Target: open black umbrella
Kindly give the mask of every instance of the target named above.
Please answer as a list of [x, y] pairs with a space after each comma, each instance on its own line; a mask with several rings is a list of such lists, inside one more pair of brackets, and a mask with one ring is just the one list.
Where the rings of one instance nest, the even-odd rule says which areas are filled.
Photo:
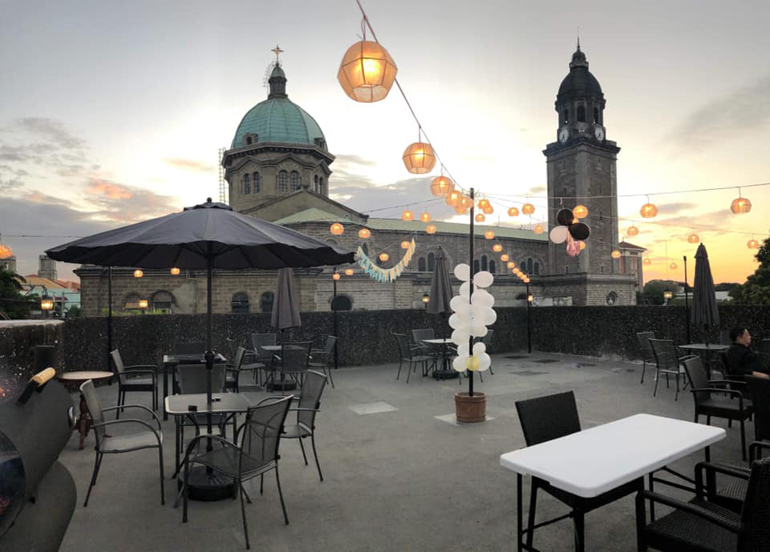
[[719, 325], [719, 314], [716, 301], [715, 289], [707, 252], [705, 247], [702, 243], [698, 248], [695, 256], [696, 262], [693, 290], [693, 301], [691, 317], [691, 322], [693, 326], [704, 328], [705, 341], [708, 343], [708, 328]]

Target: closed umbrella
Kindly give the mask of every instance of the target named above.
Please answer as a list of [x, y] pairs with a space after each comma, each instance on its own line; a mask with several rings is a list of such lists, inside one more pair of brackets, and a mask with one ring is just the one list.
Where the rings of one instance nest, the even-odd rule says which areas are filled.
[[708, 342], [708, 329], [719, 325], [719, 314], [716, 301], [715, 289], [707, 252], [705, 247], [702, 243], [698, 248], [695, 256], [696, 262], [693, 292], [693, 301], [691, 317], [691, 325], [698, 327], [703, 327], [706, 342]]
[[299, 301], [294, 284], [292, 272], [292, 268], [283, 268], [279, 270], [276, 286], [276, 290], [272, 307], [271, 325], [278, 330], [283, 330], [301, 325], [301, 320], [299, 312]]
[[[427, 307], [427, 312], [431, 314], [440, 314], [442, 319], [440, 335], [443, 340], [444, 337], [444, 322], [447, 316], [451, 311], [450, 302], [452, 298], [452, 289], [448, 266], [446, 260], [443, 249], [439, 248], [436, 257], [434, 269], [432, 277], [429, 301]], [[442, 344], [442, 366], [441, 373], [434, 377], [445, 377], [449, 374], [454, 375], [454, 371], [448, 369], [446, 344]]]

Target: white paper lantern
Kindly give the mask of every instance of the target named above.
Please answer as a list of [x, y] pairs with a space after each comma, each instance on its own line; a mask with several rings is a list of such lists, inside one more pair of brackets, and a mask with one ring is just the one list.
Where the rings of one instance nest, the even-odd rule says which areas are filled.
[[454, 269], [454, 275], [461, 281], [465, 282], [470, 280], [470, 269], [469, 265], [464, 263], [457, 265]]
[[482, 271], [474, 275], [473, 281], [476, 286], [480, 288], [486, 288], [492, 285], [494, 278], [490, 272], [486, 271]]

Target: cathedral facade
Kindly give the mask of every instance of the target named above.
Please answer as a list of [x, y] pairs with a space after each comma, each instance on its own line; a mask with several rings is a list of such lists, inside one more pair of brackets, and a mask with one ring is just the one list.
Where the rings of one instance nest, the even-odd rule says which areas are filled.
[[[417, 247], [410, 265], [394, 283], [377, 283], [355, 266], [337, 268], [339, 273], [353, 267], [353, 275], [343, 275], [336, 283], [336, 308], [362, 310], [423, 308], [438, 250], [444, 254], [450, 267], [468, 261], [469, 225], [436, 221], [436, 232], [428, 235], [425, 222], [370, 217], [329, 198], [334, 157], [329, 151], [325, 136], [314, 118], [288, 98], [286, 73], [280, 64], [276, 64], [269, 78], [269, 96], [245, 113], [222, 160], [231, 206], [239, 212], [276, 223], [353, 251], [360, 247], [373, 259], [383, 247], [414, 239]], [[522, 271], [529, 274], [537, 305], [596, 305], [635, 304], [635, 293], [642, 281], [641, 248], [618, 241], [616, 159], [620, 148], [605, 137], [603, 92], [579, 46], [557, 96], [557, 140], [546, 147], [549, 206], [549, 229], [556, 225], [555, 214], [561, 206], [586, 205], [591, 235], [579, 257], [568, 257], [562, 246], [549, 242], [547, 233], [538, 235], [528, 229], [475, 225], [475, 261], [476, 269], [495, 273], [494, 293], [497, 307], [526, 305], [526, 288], [492, 249], [498, 243]], [[206, 307], [206, 274], [187, 270], [176, 276], [167, 271], [145, 270], [142, 278], [135, 278], [133, 268], [113, 269], [113, 308], [117, 311], [137, 311], [140, 299], [147, 299], [152, 312], [203, 313]], [[270, 312], [277, 273], [268, 271], [215, 271], [213, 306], [216, 313]], [[302, 311], [330, 311], [335, 287], [331, 268], [294, 270]], [[104, 268], [80, 267], [82, 314], [88, 317], [107, 313], [107, 280]], [[390, 249], [390, 259], [378, 263], [385, 269], [398, 263], [403, 251]], [[336, 222], [343, 224], [344, 234], [331, 236], [330, 225]], [[483, 238], [487, 229], [495, 233], [494, 241]], [[359, 230], [367, 228], [371, 235], [359, 239]], [[610, 257], [614, 249], [622, 251], [620, 260]]]

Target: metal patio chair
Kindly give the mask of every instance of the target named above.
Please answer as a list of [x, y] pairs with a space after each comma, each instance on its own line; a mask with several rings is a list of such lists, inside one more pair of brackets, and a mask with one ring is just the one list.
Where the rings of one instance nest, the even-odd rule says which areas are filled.
[[298, 405], [289, 409], [297, 412], [297, 424], [285, 425], [283, 439], [297, 439], [301, 448], [305, 464], [309, 465], [302, 440], [310, 437], [313, 452], [320, 480], [324, 481], [318, 458], [315, 442], [315, 421], [316, 415], [320, 410], [320, 400], [328, 378], [324, 374], [314, 371], [308, 371], [298, 401]]
[[407, 336], [403, 334], [394, 334], [397, 340], [400, 354], [399, 365], [397, 380], [399, 379], [403, 363], [408, 363], [407, 383], [409, 383], [410, 376], [413, 369], [417, 364], [423, 365], [423, 375], [425, 375], [428, 369], [428, 363], [432, 362], [433, 358], [420, 352], [424, 349], [417, 348], [413, 348], [409, 342]]
[[[118, 377], [118, 395], [117, 406], [119, 407], [125, 403], [125, 397], [126, 393], [135, 392], [150, 392], [152, 395], [152, 409], [157, 411], [158, 403], [157, 366], [153, 365], [135, 365], [125, 366], [118, 348], [110, 352]], [[121, 410], [117, 410], [116, 417], [119, 418]]]
[[335, 349], [337, 342], [337, 336], [328, 336], [323, 349], [311, 349], [310, 354], [309, 368], [313, 369], [320, 370], [329, 378], [329, 381], [334, 389], [334, 383], [332, 375], [332, 366], [334, 362]]
[[[666, 375], [667, 389], [669, 385], [669, 375], [675, 376], [676, 388], [675, 401], [678, 401], [678, 394], [680, 390], [679, 381], [680, 376], [686, 375], [685, 374], [682, 362], [694, 355], [681, 355], [672, 340], [658, 339], [649, 338], [648, 341], [652, 349], [656, 362], [656, 368], [655, 385], [653, 395], [655, 398], [661, 373]], [[687, 383], [685, 379], [685, 388]]]
[[643, 363], [643, 369], [640, 384], [643, 384], [646, 368], [646, 364], [655, 362], [655, 356], [648, 340], [656, 338], [654, 332], [639, 332], [636, 334], [639, 345], [639, 348], [642, 355]]

